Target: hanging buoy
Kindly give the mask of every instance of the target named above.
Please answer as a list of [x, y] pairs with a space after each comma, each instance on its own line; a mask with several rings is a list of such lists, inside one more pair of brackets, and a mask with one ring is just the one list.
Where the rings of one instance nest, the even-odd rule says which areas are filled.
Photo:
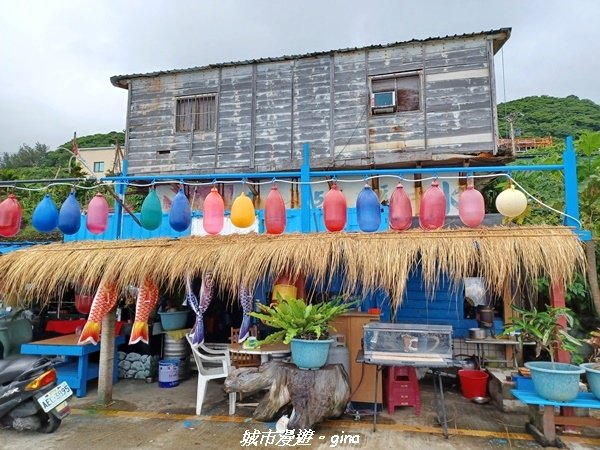
[[58, 219], [58, 229], [66, 235], [73, 235], [79, 231], [81, 224], [81, 211], [80, 206], [76, 198], [74, 189], [63, 203], [60, 209]]
[[182, 232], [186, 230], [191, 225], [191, 208], [188, 199], [181, 188], [173, 200], [169, 214], [169, 224], [175, 231]]
[[412, 207], [410, 199], [406, 193], [401, 183], [398, 183], [396, 188], [390, 197], [389, 206], [389, 224], [391, 229], [399, 231], [405, 230], [411, 227], [412, 223]]
[[49, 194], [46, 194], [36, 207], [32, 215], [32, 224], [35, 229], [41, 232], [51, 232], [58, 226], [58, 217], [59, 213], [55, 204]]
[[86, 228], [93, 234], [101, 234], [107, 229], [108, 221], [108, 204], [104, 196], [100, 193], [96, 193], [88, 205], [86, 221]]
[[286, 224], [286, 210], [284, 200], [276, 185], [273, 185], [266, 199], [265, 212], [265, 226], [267, 234], [280, 234], [284, 232]]
[[145, 229], [150, 230], [158, 229], [161, 225], [163, 216], [161, 203], [155, 189], [151, 188], [149, 193], [144, 200], [141, 208], [140, 219], [141, 226]]
[[379, 200], [377, 195], [367, 183], [358, 195], [356, 203], [357, 217], [358, 225], [361, 231], [366, 232], [374, 232], [378, 230], [381, 223], [381, 210]]
[[325, 226], [329, 232], [340, 231], [344, 229], [347, 218], [347, 202], [345, 196], [338, 188], [336, 183], [333, 183], [330, 189], [325, 196], [323, 203], [323, 215]]
[[478, 190], [474, 189], [472, 182], [469, 182], [465, 191], [460, 194], [458, 201], [459, 216], [463, 224], [469, 227], [477, 227], [483, 222], [485, 215], [485, 204], [483, 196]]
[[251, 199], [242, 191], [238, 197], [234, 201], [231, 208], [230, 218], [233, 225], [239, 228], [246, 228], [251, 226], [255, 220], [255, 210]]
[[203, 206], [203, 228], [208, 234], [215, 235], [220, 233], [223, 228], [224, 222], [224, 202], [222, 197], [218, 191], [217, 188], [213, 187], [205, 199]]
[[495, 204], [499, 213], [506, 217], [512, 218], [520, 215], [527, 209], [527, 199], [524, 193], [516, 189], [511, 185], [497, 196]]
[[445, 220], [446, 202], [446, 198], [437, 181], [433, 181], [430, 188], [424, 194], [420, 205], [419, 218], [419, 223], [421, 228], [427, 230], [433, 230], [443, 227]]
[[9, 194], [7, 199], [6, 199], [0, 203], [0, 236], [11, 237], [15, 235], [20, 231], [22, 216], [22, 209], [14, 194]]

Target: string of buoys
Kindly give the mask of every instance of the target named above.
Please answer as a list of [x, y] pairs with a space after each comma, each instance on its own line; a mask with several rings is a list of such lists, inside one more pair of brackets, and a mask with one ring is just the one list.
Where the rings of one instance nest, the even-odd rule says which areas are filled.
[[[57, 228], [66, 235], [77, 234], [81, 225], [81, 209], [73, 189], [59, 209], [47, 193], [34, 210], [31, 223], [39, 232], [52, 232]], [[435, 179], [422, 197], [419, 207], [419, 226], [425, 230], [434, 230], [443, 227], [445, 223], [447, 203], [446, 196]], [[382, 229], [382, 203], [377, 193], [367, 183], [357, 196], [356, 209], [358, 226], [361, 231], [370, 233]], [[347, 199], [334, 180], [323, 200], [323, 221], [327, 232], [337, 232], [344, 230], [347, 224]], [[465, 226], [473, 228], [480, 226], [485, 218], [485, 202], [482, 194], [474, 188], [472, 179], [468, 180], [467, 186], [458, 199], [459, 218]], [[389, 216], [387, 225], [391, 230], [400, 231], [407, 230], [412, 226], [413, 214], [411, 200], [399, 182], [389, 199]], [[264, 214], [264, 225], [267, 234], [277, 235], [285, 232], [287, 215], [284, 198], [274, 183], [265, 201]], [[214, 186], [204, 200], [202, 211], [202, 224], [206, 234], [213, 235], [221, 233], [224, 227], [225, 210], [224, 199]], [[15, 195], [11, 193], [0, 204], [0, 236], [9, 237], [16, 235], [21, 227], [22, 209]], [[99, 234], [105, 232], [108, 226], [109, 205], [103, 194], [97, 192], [87, 206], [86, 227], [90, 233]], [[181, 233], [191, 227], [192, 209], [184, 190], [180, 188], [172, 202], [168, 215], [170, 228]], [[156, 230], [162, 225], [163, 215], [161, 201], [153, 186], [142, 203], [139, 223], [145, 230]], [[256, 212], [251, 198], [243, 190], [231, 205], [230, 216], [231, 224], [241, 229], [253, 226], [256, 220]], [[503, 215], [511, 218], [521, 215], [527, 207], [527, 197], [511, 185], [496, 197], [496, 208]]]

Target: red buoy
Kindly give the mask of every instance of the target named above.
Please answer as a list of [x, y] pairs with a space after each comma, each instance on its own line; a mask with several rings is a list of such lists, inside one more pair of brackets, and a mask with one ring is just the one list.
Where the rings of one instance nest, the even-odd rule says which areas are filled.
[[389, 201], [389, 224], [391, 229], [399, 231], [405, 230], [411, 227], [412, 223], [412, 207], [410, 199], [406, 193], [401, 183], [398, 184]]
[[6, 237], [11, 237], [15, 235], [20, 231], [22, 216], [22, 209], [14, 194], [9, 194], [7, 199], [6, 199], [0, 203], [0, 235]]
[[330, 189], [325, 196], [323, 204], [323, 215], [325, 226], [330, 232], [340, 231], [344, 229], [347, 219], [347, 202], [345, 196], [338, 188], [336, 183], [333, 183]]
[[433, 230], [443, 227], [445, 221], [446, 203], [446, 198], [437, 181], [433, 181], [431, 186], [425, 193], [420, 204], [419, 223], [421, 228], [427, 230]]
[[214, 186], [205, 199], [203, 206], [203, 228], [208, 234], [215, 235], [221, 232], [224, 224], [224, 202], [222, 197]]
[[276, 185], [273, 185], [266, 199], [265, 210], [265, 226], [267, 234], [280, 234], [284, 232], [286, 224], [286, 210], [284, 200]]
[[472, 183], [469, 183], [466, 190], [460, 194], [458, 201], [459, 216], [464, 225], [468, 227], [477, 227], [483, 222], [485, 215], [485, 204], [483, 196], [478, 190], [474, 189]]
[[108, 223], [108, 204], [104, 196], [100, 193], [97, 193], [88, 204], [86, 223], [87, 229], [93, 234], [101, 234], [106, 230]]

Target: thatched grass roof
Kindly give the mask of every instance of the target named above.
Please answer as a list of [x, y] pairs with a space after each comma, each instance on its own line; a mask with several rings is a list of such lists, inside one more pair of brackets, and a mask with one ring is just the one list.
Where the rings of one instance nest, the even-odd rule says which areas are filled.
[[361, 287], [365, 292], [380, 289], [390, 292], [393, 306], [399, 306], [410, 271], [420, 264], [427, 289], [433, 289], [443, 272], [456, 282], [467, 276], [484, 276], [491, 290], [500, 293], [507, 278], [528, 282], [541, 275], [568, 280], [585, 264], [584, 252], [578, 238], [568, 227], [498, 227], [474, 229], [447, 229], [436, 231], [409, 230], [404, 232], [289, 234], [275, 236], [255, 234], [164, 239], [108, 241], [90, 241], [35, 246], [0, 257], [0, 271], [3, 275], [1, 290], [13, 297], [26, 300], [51, 298], [78, 282], [90, 289], [94, 288], [102, 277], [113, 280], [123, 289], [130, 285], [138, 285], [149, 275], [163, 287], [174, 288], [184, 282], [186, 274], [197, 275], [210, 270], [221, 288], [236, 292], [241, 282], [252, 286], [266, 277], [271, 279], [284, 272], [309, 274], [315, 282], [326, 285], [333, 270], [340, 270], [343, 275], [343, 291], [352, 292]]

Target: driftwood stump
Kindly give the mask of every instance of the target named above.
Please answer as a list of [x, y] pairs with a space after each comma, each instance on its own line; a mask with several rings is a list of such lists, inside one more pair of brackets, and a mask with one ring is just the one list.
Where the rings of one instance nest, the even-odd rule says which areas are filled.
[[234, 369], [225, 380], [225, 389], [226, 393], [237, 392], [244, 394], [252, 394], [264, 389], [270, 389], [260, 401], [253, 415], [254, 419], [267, 422], [278, 419], [284, 409], [290, 404], [294, 411], [288, 425], [288, 429], [310, 429], [315, 424], [326, 418], [334, 418], [342, 415], [350, 398], [350, 389], [347, 375], [341, 364], [328, 365], [318, 370], [301, 370], [292, 364], [272, 361], [258, 367]]

